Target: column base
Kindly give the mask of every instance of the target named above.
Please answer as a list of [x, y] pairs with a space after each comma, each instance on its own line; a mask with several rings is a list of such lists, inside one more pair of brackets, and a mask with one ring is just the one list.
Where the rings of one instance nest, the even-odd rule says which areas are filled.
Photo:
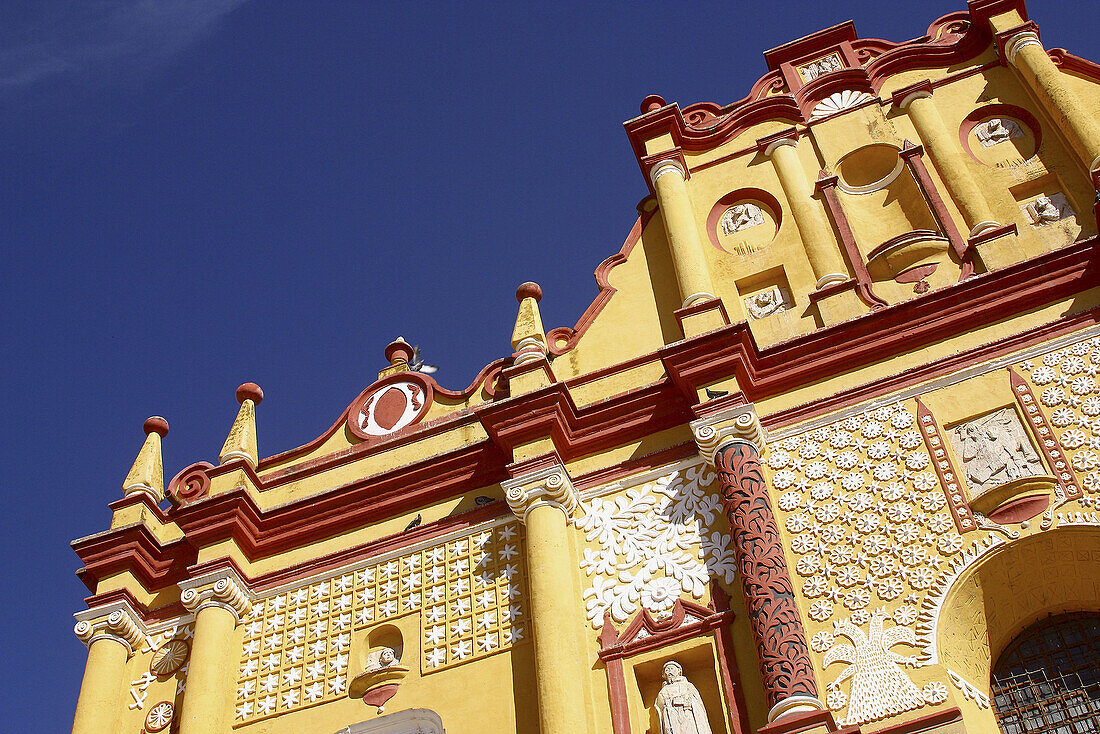
[[861, 729], [857, 726], [838, 727], [831, 711], [820, 709], [814, 710], [792, 711], [785, 715], [758, 729], [758, 734], [859, 734]]
[[830, 326], [862, 315], [869, 310], [859, 297], [855, 290], [856, 282], [853, 278], [838, 282], [832, 282], [810, 294], [810, 299], [817, 307], [823, 326]]
[[986, 271], [996, 270], [1032, 257], [1037, 253], [1029, 253], [1022, 248], [1017, 236], [1017, 228], [1015, 224], [1010, 224], [991, 229], [970, 237], [968, 241], [968, 249], [977, 256]]
[[730, 324], [729, 318], [721, 299], [713, 298], [675, 310], [674, 314], [686, 339], [695, 336], [718, 329]]

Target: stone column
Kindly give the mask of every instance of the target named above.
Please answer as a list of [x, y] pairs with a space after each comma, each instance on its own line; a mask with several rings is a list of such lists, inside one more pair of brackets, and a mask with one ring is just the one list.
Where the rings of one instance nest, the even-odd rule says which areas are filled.
[[512, 511], [526, 526], [525, 550], [529, 577], [529, 594], [536, 667], [536, 684], [541, 734], [574, 734], [587, 728], [585, 713], [586, 703], [582, 684], [583, 676], [588, 673], [586, 662], [574, 638], [575, 626], [573, 576], [577, 569], [572, 563], [567, 531], [568, 519], [578, 505], [576, 495], [565, 468], [559, 463], [550, 463], [501, 483]]
[[180, 721], [180, 734], [218, 734], [229, 731], [233, 684], [240, 652], [234, 644], [234, 633], [236, 626], [251, 607], [241, 579], [233, 572], [220, 572], [215, 576], [202, 577], [182, 584], [181, 602], [195, 617], [195, 628]]
[[731, 530], [732, 544], [759, 658], [764, 688], [769, 707], [768, 721], [792, 720], [801, 714], [825, 709], [820, 700], [804, 630], [796, 603], [776, 520], [768, 495], [760, 464], [758, 445], [763, 446], [764, 434], [751, 405], [744, 405], [722, 414], [691, 422], [701, 453], [717, 470], [723, 505]]
[[135, 647], [142, 640], [142, 633], [133, 611], [117, 608], [108, 613], [105, 609], [98, 616], [94, 610], [77, 615], [82, 618], [74, 628], [76, 634], [88, 647], [87, 661], [74, 717], [73, 734], [101, 734], [118, 730], [118, 720], [123, 704], [121, 699], [125, 674], [125, 666]]
[[813, 187], [802, 166], [796, 150], [799, 141], [793, 136], [761, 141], [764, 155], [771, 159], [789, 205], [805, 249], [810, 265], [817, 280], [816, 288], [820, 289], [834, 283], [842, 283], [848, 280], [849, 276], [822, 208], [813, 199]]
[[971, 238], [1002, 226], [995, 220], [986, 198], [970, 173], [965, 155], [959, 143], [958, 136], [950, 134], [933, 100], [930, 82], [923, 82], [894, 95], [899, 108], [907, 112], [915, 127], [918, 135], [946, 186], [952, 199], [962, 214]]
[[1050, 117], [1054, 127], [1062, 132], [1090, 174], [1100, 172], [1100, 125], [1065, 81], [1062, 73], [1053, 62], [1043, 47], [1033, 24], [1026, 24], [999, 35], [999, 45], [1003, 50], [1003, 57], [1009, 65], [1015, 69]]
[[687, 174], [682, 163], [674, 157], [656, 162], [650, 169], [649, 175], [654, 187], [666, 232], [683, 307], [714, 299], [713, 287], [698, 228], [696, 215], [691, 203], [686, 184]]

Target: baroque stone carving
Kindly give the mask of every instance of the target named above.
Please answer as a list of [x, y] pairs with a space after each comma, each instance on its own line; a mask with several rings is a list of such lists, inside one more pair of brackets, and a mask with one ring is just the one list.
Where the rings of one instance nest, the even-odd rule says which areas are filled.
[[711, 577], [724, 578], [727, 583], [734, 583], [735, 571], [729, 536], [718, 530], [710, 531], [718, 514], [718, 496], [709, 489], [715, 478], [709, 468], [697, 465], [672, 472], [613, 498], [596, 498], [582, 504], [583, 515], [577, 520], [577, 527], [586, 533], [586, 541], [599, 543], [600, 551], [584, 548], [581, 565], [592, 581], [584, 593], [587, 615], [595, 628], [602, 627], [606, 612], [615, 622], [624, 623], [642, 606], [660, 621], [669, 617], [681, 593], [701, 598]]
[[771, 707], [789, 698], [817, 696], [817, 690], [804, 631], [794, 599], [794, 591], [784, 558], [782, 545], [774, 514], [770, 505], [756, 447], [742, 440], [731, 440], [718, 447], [714, 454], [723, 502], [729, 523], [748, 614], [751, 620], [761, 666], [764, 686]]
[[720, 221], [720, 227], [723, 234], [728, 236], [747, 229], [764, 224], [763, 212], [759, 206], [751, 203], [740, 203], [730, 207], [723, 215]]
[[677, 662], [670, 660], [663, 665], [664, 682], [656, 698], [655, 703], [660, 723], [660, 734], [711, 734], [711, 730], [702, 698], [694, 685], [684, 677], [682, 666]]
[[1024, 133], [1019, 123], [1009, 118], [993, 118], [978, 125], [973, 129], [983, 147], [989, 147], [1013, 139], [1023, 137]]
[[869, 93], [861, 91], [843, 90], [830, 95], [816, 105], [812, 110], [811, 119], [819, 119], [850, 108], [857, 106], [874, 99]]
[[[824, 656], [822, 664], [824, 669], [837, 662], [850, 663], [828, 686], [829, 694], [827, 698], [831, 707], [839, 708], [848, 703], [844, 724], [861, 724], [924, 706], [926, 702], [924, 696], [898, 664], [915, 665], [915, 657], [898, 655], [890, 650], [893, 646], [904, 643], [916, 646], [914, 631], [908, 627], [896, 626], [885, 630], [884, 623], [888, 615], [885, 608], [880, 608], [871, 613], [867, 633], [848, 620], [834, 622], [834, 635], [846, 637], [852, 644], [840, 643], [833, 646]], [[839, 685], [849, 678], [853, 679], [846, 702]]]
[[962, 458], [965, 474], [973, 496], [978, 496], [997, 486], [1022, 477], [1044, 474], [1042, 463], [1015, 411], [1010, 408], [1003, 408], [989, 414], [955, 426], [950, 431], [951, 441], [957, 455]]
[[799, 68], [799, 73], [805, 82], [809, 82], [825, 74], [832, 72], [841, 70], [843, 67], [841, 60], [837, 54], [831, 54]]
[[792, 306], [788, 292], [778, 286], [773, 287], [757, 293], [744, 299], [746, 310], [751, 319], [758, 320], [779, 312], [789, 310]]
[[1023, 207], [1033, 227], [1041, 227], [1056, 223], [1061, 220], [1075, 216], [1075, 213], [1068, 203], [1064, 195], [1061, 192], [1039, 198]]

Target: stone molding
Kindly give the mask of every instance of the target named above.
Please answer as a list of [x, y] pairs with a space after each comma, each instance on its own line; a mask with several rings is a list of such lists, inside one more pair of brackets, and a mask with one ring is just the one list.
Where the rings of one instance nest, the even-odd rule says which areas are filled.
[[753, 404], [748, 403], [736, 406], [716, 414], [691, 421], [690, 426], [701, 456], [711, 465], [715, 465], [715, 453], [722, 444], [737, 439], [750, 443], [760, 452], [765, 448], [767, 439], [765, 430], [759, 420]]
[[680, 161], [674, 158], [669, 158], [660, 161], [652, 165], [649, 174], [650, 181], [655, 185], [658, 178], [662, 175], [673, 172], [677, 173], [682, 179], [687, 179], [687, 173]]
[[73, 616], [78, 620], [74, 628], [74, 633], [88, 648], [98, 639], [110, 639], [122, 644], [128, 650], [128, 656], [132, 656], [135, 649], [145, 636], [145, 627], [140, 617], [127, 601], [122, 600], [77, 613]]
[[251, 595], [245, 582], [235, 570], [228, 568], [217, 570], [180, 583], [181, 594], [180, 599], [184, 607], [196, 616], [201, 609], [208, 607], [219, 607], [232, 612], [238, 624], [251, 608]]
[[1005, 57], [1009, 63], [1015, 65], [1015, 60], [1016, 56], [1021, 49], [1028, 45], [1036, 45], [1043, 48], [1037, 32], [1034, 29], [1026, 28], [1005, 39], [1004, 43]]
[[552, 505], [562, 510], [567, 517], [571, 516], [578, 506], [578, 497], [567, 471], [561, 462], [554, 462], [507, 480], [501, 482], [510, 509], [521, 521], [525, 522], [527, 514], [536, 507], [543, 505]]

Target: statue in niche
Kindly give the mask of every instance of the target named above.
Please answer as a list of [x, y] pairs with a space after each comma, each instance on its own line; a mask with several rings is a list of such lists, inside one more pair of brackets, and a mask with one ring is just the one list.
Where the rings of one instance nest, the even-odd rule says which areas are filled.
[[952, 443], [956, 451], [962, 458], [968, 483], [975, 495], [983, 493], [994, 487], [1022, 477], [1041, 475], [1045, 472], [1042, 463], [1016, 413], [1010, 408], [1003, 408], [983, 417], [963, 423], [951, 429]]
[[660, 723], [660, 734], [711, 734], [711, 730], [702, 698], [694, 685], [683, 676], [682, 665], [671, 660], [665, 663], [663, 667], [664, 682], [656, 698], [655, 703]]
[[723, 215], [720, 224], [723, 234], [729, 236], [741, 231], [764, 223], [763, 212], [759, 206], [749, 203], [732, 205]]
[[836, 54], [832, 54], [799, 68], [800, 74], [805, 82], [809, 82], [823, 75], [834, 71], [838, 71], [843, 67], [840, 58]]
[[975, 126], [975, 133], [983, 147], [989, 147], [1016, 138], [1023, 137], [1023, 131], [1018, 123], [1010, 119], [994, 118]]

